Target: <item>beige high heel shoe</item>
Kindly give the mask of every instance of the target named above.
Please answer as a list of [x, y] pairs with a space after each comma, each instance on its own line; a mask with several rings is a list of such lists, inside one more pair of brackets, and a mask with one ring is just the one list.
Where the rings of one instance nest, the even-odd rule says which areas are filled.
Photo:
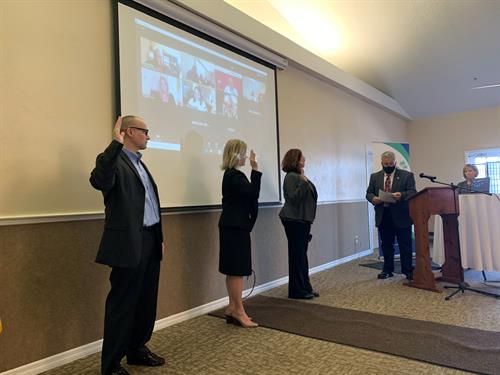
[[[258, 324], [250, 320], [250, 322], [249, 324], [242, 321], [240, 317], [232, 315], [230, 315], [231, 320], [232, 319], [230, 323], [240, 326], [244, 328], [255, 328], [259, 326]], [[226, 315], [226, 322], [229, 323], [227, 317]]]
[[234, 319], [231, 315], [227, 314], [223, 315], [225, 316], [226, 323], [229, 324], [234, 324]]
[[[235, 322], [235, 318], [231, 315], [233, 314], [228, 310], [227, 309], [224, 313], [224, 316], [227, 324], [238, 324]], [[247, 317], [251, 320], [253, 319], [249, 316]]]
[[231, 310], [226, 309], [224, 312], [224, 316], [227, 324], [233, 324], [234, 318], [232, 317]]

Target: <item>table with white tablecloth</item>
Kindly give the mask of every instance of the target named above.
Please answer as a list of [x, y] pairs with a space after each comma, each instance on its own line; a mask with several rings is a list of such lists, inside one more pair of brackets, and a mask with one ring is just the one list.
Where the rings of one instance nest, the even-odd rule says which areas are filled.
[[[489, 196], [481, 194], [463, 194], [459, 196], [459, 217], [458, 215], [461, 258], [462, 267], [466, 269], [469, 268], [486, 271], [500, 271], [500, 201], [494, 196]], [[434, 262], [441, 264], [445, 261], [444, 252], [443, 227], [441, 217], [436, 215], [434, 226], [434, 241], [431, 255]]]

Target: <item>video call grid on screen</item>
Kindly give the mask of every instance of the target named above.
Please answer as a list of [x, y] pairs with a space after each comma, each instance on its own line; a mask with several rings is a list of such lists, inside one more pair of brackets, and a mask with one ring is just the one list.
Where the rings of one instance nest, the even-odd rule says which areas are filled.
[[219, 205], [221, 201], [221, 183], [222, 173], [219, 168], [225, 143], [229, 139], [237, 138], [245, 141], [257, 154], [259, 165], [263, 173], [260, 203], [276, 203], [280, 201], [279, 161], [276, 98], [276, 80], [274, 68], [264, 63], [243, 56], [174, 26], [176, 22], [166, 18], [161, 20], [141, 12], [145, 8], [129, 1], [118, 4], [119, 76], [119, 105], [121, 114], [137, 114], [145, 119], [150, 129], [150, 140], [144, 158], [152, 170], [160, 188], [161, 206], [166, 208]]

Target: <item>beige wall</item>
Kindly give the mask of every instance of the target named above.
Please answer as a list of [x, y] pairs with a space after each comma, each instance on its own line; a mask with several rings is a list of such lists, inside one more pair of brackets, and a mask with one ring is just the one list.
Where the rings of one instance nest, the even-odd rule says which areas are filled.
[[[465, 162], [465, 151], [487, 148], [500, 148], [500, 106], [489, 108], [411, 121], [409, 125], [409, 139], [411, 150], [412, 169], [417, 175], [421, 172], [438, 177], [440, 181], [456, 183], [463, 180], [462, 169]], [[430, 181], [416, 177], [418, 190], [433, 185]]]
[[364, 199], [366, 188], [366, 145], [374, 141], [394, 142], [407, 140], [407, 130], [405, 121], [357, 98], [291, 66], [283, 71], [278, 72], [278, 87], [280, 130], [280, 146], [282, 156], [288, 148], [297, 147], [302, 149], [306, 157], [306, 172], [318, 186], [319, 200], [326, 201], [357, 199]]
[[[0, 147], [3, 178], [0, 183], [2, 202], [29, 214], [46, 188], [57, 189], [61, 198], [53, 203], [59, 212], [71, 212], [83, 202], [91, 203], [102, 211], [101, 195], [90, 189], [87, 178], [96, 154], [109, 142], [113, 113], [112, 19], [110, 2], [104, 0], [46, 1], [0, 1], [2, 54], [0, 69], [2, 88], [9, 87], [11, 92], [0, 91]], [[71, 221], [66, 222], [0, 226], [0, 312], [5, 330], [0, 336], [0, 372], [26, 364], [100, 339], [102, 335], [103, 307], [108, 287], [108, 268], [93, 263], [103, 224], [101, 220]], [[310, 266], [314, 267], [369, 249], [368, 204], [363, 200], [366, 181], [365, 145], [373, 141], [404, 141], [408, 139], [406, 125], [403, 120], [311, 76], [295, 66], [278, 73], [278, 86], [280, 125], [280, 147], [282, 152], [291, 147], [302, 147], [307, 157], [307, 173], [319, 188], [321, 201], [335, 201], [319, 207], [310, 250]], [[224, 278], [217, 272], [218, 252], [217, 212], [198, 213], [166, 215], [164, 223], [168, 252], [162, 267], [158, 319], [225, 297]], [[279, 208], [262, 208], [253, 234], [253, 262], [259, 285], [288, 275], [286, 241], [278, 216]], [[17, 191], [27, 194], [31, 200], [14, 202]], [[22, 63], [23, 70], [15, 70], [19, 59], [28, 59], [31, 64]], [[52, 173], [40, 176], [41, 167], [47, 167]], [[15, 153], [17, 163], [4, 163]], [[15, 76], [22, 84], [16, 87]], [[359, 235], [360, 243], [353, 241]]]

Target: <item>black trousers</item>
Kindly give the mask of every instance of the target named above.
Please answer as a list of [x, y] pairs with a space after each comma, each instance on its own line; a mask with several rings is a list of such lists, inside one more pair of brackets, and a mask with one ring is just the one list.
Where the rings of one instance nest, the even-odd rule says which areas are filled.
[[313, 289], [310, 283], [309, 274], [309, 268], [307, 255], [311, 224], [307, 223], [283, 220], [282, 221], [288, 241], [288, 255], [289, 275], [288, 294], [290, 298], [296, 298], [301, 297], [309, 293], [312, 293]]
[[143, 230], [143, 252], [139, 265], [134, 268], [113, 267], [110, 276], [111, 289], [106, 299], [104, 329], [104, 337], [102, 351], [101, 368], [102, 374], [107, 374], [119, 365], [122, 358], [127, 354], [143, 352], [147, 350], [145, 345], [151, 338], [156, 318], [157, 300], [160, 269], [160, 262], [153, 252], [158, 250], [159, 242], [159, 224], [151, 230]]
[[383, 272], [394, 272], [394, 240], [396, 237], [400, 252], [401, 268], [402, 273], [407, 274], [412, 271], [412, 251], [411, 226], [403, 228], [399, 228], [395, 226], [389, 208], [384, 208], [382, 222], [379, 228], [381, 239], [382, 252], [384, 257], [384, 261]]

